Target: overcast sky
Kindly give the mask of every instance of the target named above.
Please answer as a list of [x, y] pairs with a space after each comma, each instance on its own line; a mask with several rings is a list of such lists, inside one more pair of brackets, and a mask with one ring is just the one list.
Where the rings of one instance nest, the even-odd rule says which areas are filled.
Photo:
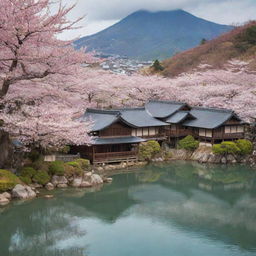
[[77, 3], [77, 5], [69, 16], [69, 18], [73, 20], [79, 17], [86, 15], [85, 19], [79, 24], [84, 27], [78, 30], [65, 32], [61, 37], [64, 39], [71, 39], [82, 36], [93, 34], [117, 22], [131, 13], [142, 9], [152, 11], [182, 9], [202, 18], [218, 23], [225, 24], [239, 24], [254, 19], [256, 20], [256, 0], [63, 0], [64, 3], [68, 5], [75, 3]]

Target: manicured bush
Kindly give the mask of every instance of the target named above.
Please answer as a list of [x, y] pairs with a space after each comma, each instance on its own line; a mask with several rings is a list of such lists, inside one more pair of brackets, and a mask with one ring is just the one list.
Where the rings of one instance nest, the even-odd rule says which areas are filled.
[[50, 174], [54, 175], [63, 176], [65, 172], [64, 167], [64, 163], [61, 161], [53, 161], [55, 162], [51, 162], [49, 166], [49, 170]]
[[90, 166], [90, 161], [86, 159], [80, 158], [81, 159], [76, 159], [75, 162], [79, 163], [80, 167], [83, 169], [88, 169]]
[[38, 170], [33, 178], [33, 181], [39, 184], [43, 185], [47, 184], [50, 180], [50, 177], [47, 172], [42, 170]]
[[236, 154], [240, 153], [240, 149], [239, 148], [235, 142], [227, 141], [222, 142], [221, 144], [217, 144], [213, 145], [213, 146], [212, 150], [214, 154]]
[[31, 179], [36, 173], [36, 170], [34, 168], [30, 167], [24, 167], [21, 171], [20, 176], [25, 177], [27, 177]]
[[18, 184], [21, 183], [21, 182], [17, 176], [11, 172], [7, 170], [4, 170], [0, 169], [0, 190], [1, 192], [9, 190], [13, 188]]
[[76, 168], [81, 168], [81, 167], [80, 163], [79, 163], [75, 161], [69, 161], [71, 162], [67, 162], [66, 164]]
[[67, 163], [65, 165], [64, 163], [65, 175], [65, 176], [69, 177], [76, 176], [82, 176], [83, 174], [83, 169], [79, 167], [75, 167]]
[[242, 155], [247, 155], [252, 153], [253, 149], [253, 145], [251, 141], [244, 139], [239, 139], [241, 140], [237, 140], [236, 143], [237, 146], [240, 150], [239, 154], [240, 153]]
[[28, 185], [32, 183], [32, 179], [30, 177], [26, 176], [19, 176], [19, 179], [23, 182]]
[[161, 148], [158, 142], [156, 141], [148, 141], [145, 143], [140, 144], [139, 149], [139, 157], [140, 159], [149, 161], [150, 160], [158, 153], [160, 152]]
[[199, 141], [195, 140], [193, 136], [189, 135], [187, 136], [183, 139], [178, 142], [178, 148], [183, 149], [190, 150], [194, 151], [193, 150], [197, 149], [199, 145]]

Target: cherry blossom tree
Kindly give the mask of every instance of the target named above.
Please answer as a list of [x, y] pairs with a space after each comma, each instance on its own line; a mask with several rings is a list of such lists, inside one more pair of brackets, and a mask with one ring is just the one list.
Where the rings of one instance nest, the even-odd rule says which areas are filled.
[[49, 0], [0, 0], [0, 54], [0, 97], [4, 97], [8, 92], [10, 86], [21, 81], [31, 81], [31, 87], [32, 89], [34, 79], [46, 78], [53, 74], [66, 75], [71, 74], [76, 70], [77, 64], [86, 62], [88, 58], [86, 55], [74, 50], [71, 44], [73, 41], [61, 41], [56, 36], [66, 30], [73, 29], [75, 24], [81, 19], [71, 22], [66, 19], [66, 15], [72, 10], [74, 6], [68, 7], [62, 6], [60, 1], [58, 10], [54, 13], [51, 13], [50, 8], [53, 3]]
[[[87, 106], [83, 104], [75, 104], [77, 98], [74, 93], [68, 92], [65, 89], [71, 82], [79, 77], [81, 73], [82, 64], [96, 62], [92, 54], [86, 54], [81, 51], [75, 51], [72, 45], [72, 41], [67, 41], [59, 40], [57, 36], [61, 33], [66, 30], [74, 29], [79, 19], [72, 21], [67, 20], [66, 16], [75, 6], [66, 7], [62, 5], [61, 1], [39, 0], [0, 0], [0, 101], [1, 105], [0, 114], [0, 119], [4, 121], [2, 128], [20, 140], [26, 145], [36, 144], [44, 147], [49, 146], [60, 146], [67, 143], [81, 144], [90, 141], [89, 136], [87, 135], [90, 123], [80, 123], [75, 117], [81, 114]], [[57, 11], [53, 13], [51, 6], [58, 3]]]

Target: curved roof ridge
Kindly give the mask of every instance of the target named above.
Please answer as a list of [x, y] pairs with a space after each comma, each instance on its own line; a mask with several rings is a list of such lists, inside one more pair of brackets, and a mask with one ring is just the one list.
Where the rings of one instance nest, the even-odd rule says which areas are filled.
[[188, 103], [176, 101], [166, 100], [149, 100], [146, 104], [150, 102], [153, 102], [166, 104], [170, 103], [175, 104], [185, 105]]
[[120, 111], [116, 110], [107, 110], [97, 109], [91, 108], [87, 108], [86, 111], [86, 113], [90, 113], [103, 114], [110, 114], [115, 115], [113, 114], [117, 115], [120, 115]]
[[137, 107], [133, 108], [123, 108], [118, 110], [121, 111], [129, 111], [129, 110], [133, 111], [136, 110], [134, 111], [139, 110], [145, 110], [145, 107]]
[[196, 110], [208, 111], [219, 112], [232, 113], [230, 114], [235, 113], [232, 109], [220, 108], [209, 107], [199, 106], [195, 106], [194, 108], [193, 106], [191, 110], [195, 109]]

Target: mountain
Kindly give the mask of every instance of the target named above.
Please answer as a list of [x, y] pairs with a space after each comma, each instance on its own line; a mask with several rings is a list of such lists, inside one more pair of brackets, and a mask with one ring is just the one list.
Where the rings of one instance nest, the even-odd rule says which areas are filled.
[[[184, 72], [190, 72], [194, 70], [201, 64], [206, 67], [211, 68], [223, 68], [230, 60], [235, 59], [243, 61], [248, 63], [248, 68], [252, 71], [256, 72], [256, 21], [252, 21], [244, 25], [234, 28], [233, 30], [203, 44], [194, 48], [178, 54], [168, 59], [164, 60], [161, 64], [165, 69], [160, 73], [167, 77], [171, 77], [176, 76]], [[151, 70], [154, 73], [153, 67]]]
[[232, 29], [232, 26], [221, 25], [211, 22], [205, 20], [194, 16], [189, 13], [182, 10], [151, 12], [142, 10], [133, 13], [114, 25], [104, 30], [93, 35], [84, 37], [76, 41], [75, 44], [76, 48], [85, 47], [90, 51], [94, 50], [101, 53], [105, 54], [126, 56], [132, 58], [147, 60], [158, 59], [163, 59], [172, 56], [176, 53], [197, 46], [201, 41], [204, 38], [208, 40], [216, 37]]

